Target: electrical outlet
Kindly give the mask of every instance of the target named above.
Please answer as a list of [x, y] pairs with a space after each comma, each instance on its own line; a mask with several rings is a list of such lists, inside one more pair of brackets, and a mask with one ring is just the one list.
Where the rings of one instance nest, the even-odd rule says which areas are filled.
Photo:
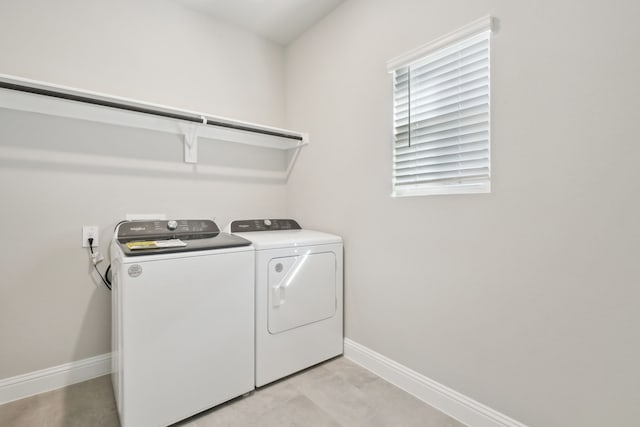
[[89, 247], [88, 239], [93, 237], [93, 241], [92, 245], [94, 248], [99, 246], [99, 231], [98, 226], [83, 226], [82, 241], [82, 247]]

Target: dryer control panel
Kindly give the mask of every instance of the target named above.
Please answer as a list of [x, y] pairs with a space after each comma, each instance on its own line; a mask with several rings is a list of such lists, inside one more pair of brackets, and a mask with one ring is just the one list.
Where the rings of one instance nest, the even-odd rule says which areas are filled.
[[296, 221], [292, 219], [253, 219], [249, 220], [238, 220], [231, 222], [230, 229], [231, 233], [240, 232], [267, 231], [296, 230], [302, 229]]

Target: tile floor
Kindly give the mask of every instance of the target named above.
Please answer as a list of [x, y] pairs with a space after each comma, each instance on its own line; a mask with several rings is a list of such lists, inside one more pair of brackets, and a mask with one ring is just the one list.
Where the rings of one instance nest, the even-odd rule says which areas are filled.
[[[253, 426], [335, 426], [339, 427], [364, 426], [370, 427], [391, 426], [460, 427], [462, 424], [392, 385], [343, 357], [339, 357], [258, 390], [245, 397], [239, 398], [178, 423], [176, 427]], [[0, 427], [118, 427], [119, 423], [109, 376], [105, 376], [0, 406]]]

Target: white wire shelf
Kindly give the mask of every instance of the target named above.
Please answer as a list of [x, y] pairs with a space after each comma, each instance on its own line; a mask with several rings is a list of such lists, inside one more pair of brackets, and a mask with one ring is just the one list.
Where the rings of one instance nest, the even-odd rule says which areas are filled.
[[[163, 132], [182, 136], [184, 145], [184, 163], [198, 163], [198, 143], [222, 141], [278, 150], [294, 150], [290, 157], [285, 171], [279, 172], [270, 172], [269, 176], [276, 179], [288, 179], [301, 148], [310, 142], [306, 133], [277, 128], [186, 110], [52, 84], [0, 74], [0, 108], [74, 119]], [[212, 175], [253, 175], [257, 178], [264, 177], [264, 171], [238, 170], [218, 167], [216, 172], [204, 165], [197, 168], [202, 172], [206, 170]], [[193, 170], [193, 168], [171, 167], [175, 170]], [[16, 152], [9, 157], [15, 158]], [[152, 167], [152, 161], [146, 167]]]

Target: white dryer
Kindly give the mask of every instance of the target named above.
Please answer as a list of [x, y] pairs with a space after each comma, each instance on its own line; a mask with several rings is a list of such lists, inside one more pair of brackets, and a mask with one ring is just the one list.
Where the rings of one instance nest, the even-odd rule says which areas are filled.
[[288, 219], [233, 220], [227, 230], [251, 241], [256, 251], [256, 330], [255, 382], [259, 387], [343, 353], [343, 246], [341, 237], [325, 233], [302, 229], [295, 220]]

